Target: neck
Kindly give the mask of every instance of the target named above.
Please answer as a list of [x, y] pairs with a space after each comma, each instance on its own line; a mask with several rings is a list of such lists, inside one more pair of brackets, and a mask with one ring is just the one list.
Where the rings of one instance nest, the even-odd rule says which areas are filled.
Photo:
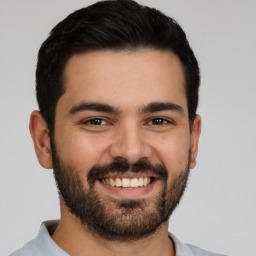
[[108, 256], [112, 255], [126, 256], [130, 255], [149, 256], [153, 255], [170, 256], [175, 256], [175, 251], [174, 244], [168, 236], [168, 222], [162, 224], [154, 234], [145, 238], [139, 240], [126, 242], [114, 241], [108, 241], [92, 233], [84, 226], [80, 222], [75, 216], [68, 211], [62, 211], [61, 215], [61, 219], [59, 224], [52, 236], [52, 238], [58, 245], [60, 247], [69, 254], [73, 256], [92, 256], [101, 255]]

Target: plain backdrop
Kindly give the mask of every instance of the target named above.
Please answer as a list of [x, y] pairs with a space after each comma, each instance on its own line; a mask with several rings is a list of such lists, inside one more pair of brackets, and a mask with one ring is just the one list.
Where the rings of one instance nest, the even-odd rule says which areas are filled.
[[[187, 190], [181, 203], [170, 219], [170, 231], [187, 243], [191, 243], [210, 250], [236, 256], [255, 256], [256, 204], [256, 169], [255, 165], [256, 159], [256, 35], [256, 0], [186, 0], [141, 0], [137, 2], [158, 8], [178, 21], [185, 31], [200, 64], [202, 75], [199, 112], [203, 120], [203, 125], [197, 166], [192, 172]], [[68, 0], [0, 0], [0, 198], [1, 202], [0, 235], [0, 255], [6, 255], [22, 246], [36, 235], [42, 221], [59, 218], [58, 196], [51, 170], [44, 170], [37, 161], [28, 129], [29, 116], [31, 111], [37, 108], [35, 97], [35, 69], [38, 49], [54, 25], [76, 9], [89, 5], [96, 1]]]

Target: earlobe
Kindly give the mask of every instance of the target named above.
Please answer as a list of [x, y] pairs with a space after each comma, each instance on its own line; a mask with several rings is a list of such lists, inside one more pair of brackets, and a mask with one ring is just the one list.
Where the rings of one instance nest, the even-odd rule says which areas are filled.
[[30, 132], [34, 145], [34, 146], [38, 160], [41, 166], [45, 168], [50, 169], [52, 168], [51, 151], [50, 143], [49, 130], [47, 125], [44, 119], [40, 113], [39, 111], [34, 111], [31, 113], [29, 127]]
[[201, 128], [201, 117], [198, 115], [196, 115], [196, 117], [193, 123], [192, 131], [191, 136], [191, 143], [190, 147], [191, 151], [191, 158], [190, 167], [191, 169], [195, 167], [196, 165], [196, 160], [198, 152], [199, 136], [200, 138]]

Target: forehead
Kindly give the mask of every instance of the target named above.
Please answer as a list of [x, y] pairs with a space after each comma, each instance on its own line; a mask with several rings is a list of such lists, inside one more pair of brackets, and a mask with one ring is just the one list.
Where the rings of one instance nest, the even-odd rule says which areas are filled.
[[[104, 50], [74, 55], [68, 61], [64, 71], [64, 82], [65, 92], [63, 96], [71, 101], [100, 101], [107, 104], [111, 103], [122, 106], [129, 106], [139, 102], [146, 105], [150, 102], [177, 101], [182, 101], [186, 105], [185, 80], [182, 65], [178, 57], [170, 51], [166, 51], [150, 49], [141, 49], [137, 50], [122, 50], [118, 51]], [[182, 102], [175, 102], [180, 104]]]

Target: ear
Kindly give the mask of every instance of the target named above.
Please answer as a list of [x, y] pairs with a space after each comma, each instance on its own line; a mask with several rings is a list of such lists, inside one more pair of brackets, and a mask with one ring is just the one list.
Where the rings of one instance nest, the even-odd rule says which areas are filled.
[[193, 125], [191, 135], [191, 143], [190, 147], [191, 151], [191, 160], [190, 167], [191, 169], [195, 167], [196, 165], [196, 159], [198, 152], [198, 147], [199, 139], [201, 131], [201, 117], [198, 115], [196, 115], [196, 117], [193, 123]]
[[47, 169], [51, 169], [52, 167], [50, 140], [48, 127], [44, 119], [40, 113], [39, 111], [34, 111], [31, 113], [29, 127], [30, 132], [34, 145], [34, 146], [38, 160], [41, 166]]

